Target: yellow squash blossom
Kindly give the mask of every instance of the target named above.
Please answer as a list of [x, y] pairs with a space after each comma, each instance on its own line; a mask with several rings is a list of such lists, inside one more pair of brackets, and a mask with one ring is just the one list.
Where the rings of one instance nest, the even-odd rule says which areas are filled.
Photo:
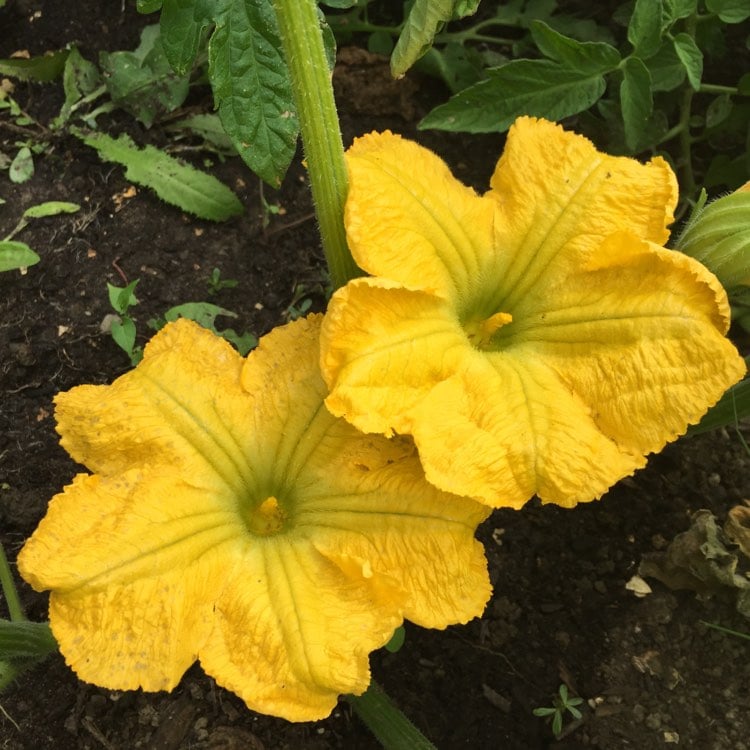
[[368, 653], [386, 643], [404, 617], [424, 626], [440, 628], [480, 615], [490, 593], [485, 557], [473, 531], [487, 513], [485, 506], [439, 492], [425, 480], [412, 443], [364, 435], [329, 413], [322, 402], [327, 392], [319, 371], [319, 315], [272, 331], [245, 360], [216, 335], [184, 319], [168, 325], [147, 345], [142, 363], [109, 386], [80, 386], [57, 396], [57, 418], [64, 448], [94, 474], [80, 474], [50, 504], [48, 513], [19, 556], [19, 572], [38, 590], [50, 590], [50, 626], [67, 661], [83, 680], [113, 689], [171, 690], [196, 658], [219, 683], [240, 695], [252, 709], [297, 721], [318, 719], [330, 713], [340, 693], [363, 693], [369, 682]]
[[412, 434], [429, 481], [445, 491], [470, 496], [493, 506], [520, 507], [532, 496], [567, 507], [599, 497], [618, 480], [645, 464], [645, 454], [659, 450], [698, 419], [746, 369], [728, 339], [729, 311], [725, 292], [713, 275], [692, 259], [664, 248], [677, 194], [676, 178], [659, 156], [644, 164], [599, 153], [589, 141], [546, 121], [522, 117], [512, 128], [486, 194], [481, 196], [457, 181], [437, 155], [388, 132], [359, 138], [347, 154], [351, 182], [345, 217], [349, 245], [358, 264], [373, 277], [354, 280], [334, 295], [322, 329], [322, 371], [332, 392], [326, 402], [331, 410], [365, 432]]

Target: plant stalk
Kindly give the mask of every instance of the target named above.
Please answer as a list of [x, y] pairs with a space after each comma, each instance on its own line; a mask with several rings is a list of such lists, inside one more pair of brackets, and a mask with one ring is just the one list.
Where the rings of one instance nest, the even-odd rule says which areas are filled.
[[5, 554], [2, 544], [0, 544], [0, 585], [7, 604], [10, 619], [13, 623], [26, 620], [24, 613], [13, 578], [9, 563]]
[[368, 727], [386, 750], [437, 750], [434, 746], [398, 708], [393, 704], [387, 695], [378, 684], [372, 681], [365, 693], [359, 696], [347, 695], [346, 699], [360, 718]]
[[334, 290], [362, 273], [352, 258], [347, 244], [343, 220], [348, 183], [343, 144], [333, 92], [331, 73], [325, 51], [316, 0], [273, 0], [286, 62], [289, 69], [309, 178], [324, 252]]

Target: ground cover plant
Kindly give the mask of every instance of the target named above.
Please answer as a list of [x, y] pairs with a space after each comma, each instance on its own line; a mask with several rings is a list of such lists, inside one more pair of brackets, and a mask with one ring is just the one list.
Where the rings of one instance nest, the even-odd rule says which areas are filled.
[[[222, 6], [212, 14], [191, 13], [180, 16], [177, 5], [165, 4], [161, 32], [168, 59], [170, 28], [188, 29], [197, 44], [178, 48], [187, 58], [171, 60], [179, 74], [200, 58], [201, 40], [208, 36], [208, 80], [222, 115], [222, 102], [231, 101], [222, 127], [239, 142], [242, 157], [270, 184], [282, 184], [279, 200], [268, 204], [259, 186], [254, 195], [259, 210], [254, 230], [233, 234], [241, 241], [231, 261], [244, 270], [248, 262], [266, 271], [260, 275], [265, 285], [277, 270], [278, 253], [285, 247], [301, 264], [305, 279], [279, 272], [279, 281], [287, 280], [286, 298], [275, 297], [276, 318], [269, 314], [257, 333], [264, 333], [284, 318], [296, 321], [261, 337], [261, 343], [245, 360], [217, 335], [188, 321], [172, 320], [177, 309], [212, 326], [211, 310], [176, 299], [150, 312], [168, 322], [145, 349], [143, 362], [109, 386], [82, 386], [56, 398], [57, 416], [64, 447], [94, 474], [80, 474], [53, 503], [48, 517], [20, 555], [20, 570], [39, 589], [52, 589], [51, 608], [52, 628], [65, 656], [86, 681], [103, 686], [98, 716], [90, 706], [66, 714], [66, 735], [74, 747], [92, 743], [127, 746], [135, 739], [153, 746], [219, 746], [223, 742], [251, 742], [274, 746], [342, 746], [372, 742], [346, 709], [336, 708], [327, 723], [297, 729], [254, 716], [244, 725], [247, 709], [232, 700], [226, 692], [210, 699], [212, 726], [203, 714], [191, 724], [204, 702], [206, 678], [191, 672], [181, 684], [180, 703], [158, 704], [175, 712], [168, 717], [141, 696], [154, 713], [135, 711], [139, 723], [151, 726], [140, 733], [131, 725], [103, 733], [99, 726], [113, 715], [105, 701], [124, 697], [113, 690], [173, 688], [197, 655], [217, 681], [238, 693], [250, 708], [295, 721], [317, 719], [331, 712], [340, 693], [360, 694], [368, 684], [367, 657], [373, 648], [386, 643], [403, 617], [423, 626], [440, 628], [478, 617], [468, 629], [452, 631], [459, 642], [468, 637], [468, 652], [492, 654], [504, 666], [481, 670], [466, 681], [473, 686], [465, 698], [443, 692], [453, 681], [451, 669], [472, 660], [456, 642], [437, 663], [419, 654], [419, 648], [442, 649], [440, 635], [409, 628], [405, 646], [392, 656], [372, 655], [386, 686], [408, 713], [419, 715], [403, 692], [406, 672], [388, 667], [410, 650], [422, 668], [419, 690], [407, 686], [407, 695], [418, 696], [424, 691], [438, 697], [436, 712], [427, 722], [416, 721], [439, 747], [486, 740], [500, 733], [521, 748], [559, 738], [601, 747], [613, 747], [612, 737], [658, 743], [708, 735], [719, 746], [742, 734], [741, 724], [711, 736], [714, 724], [697, 720], [689, 688], [683, 694], [684, 712], [678, 719], [662, 705], [664, 691], [674, 692], [691, 670], [700, 673], [699, 658], [694, 651], [667, 667], [662, 638], [658, 648], [618, 654], [631, 671], [651, 677], [655, 703], [645, 706], [640, 695], [612, 693], [604, 686], [618, 669], [604, 661], [589, 662], [594, 674], [580, 675], [590, 686], [582, 691], [565, 660], [551, 669], [547, 651], [568, 652], [574, 639], [585, 652], [589, 642], [583, 594], [588, 590], [610, 598], [611, 618], [602, 631], [618, 635], [620, 646], [639, 643], [638, 636], [672, 623], [678, 600], [666, 591], [648, 595], [630, 620], [622, 615], [632, 601], [622, 579], [628, 574], [630, 590], [646, 591], [631, 575], [637, 571], [636, 538], [641, 549], [653, 546], [669, 559], [660, 569], [653, 560], [650, 574], [678, 588], [679, 555], [664, 535], [641, 536], [645, 517], [658, 519], [665, 508], [654, 500], [655, 489], [666, 485], [657, 461], [608, 493], [599, 511], [595, 505], [576, 508], [574, 522], [553, 509], [528, 504], [519, 514], [498, 510], [480, 532], [485, 549], [470, 541], [477, 524], [495, 507], [521, 507], [535, 494], [544, 502], [565, 506], [594, 499], [645, 462], [643, 457], [677, 437], [727, 391], [722, 402], [695, 431], [719, 425], [732, 429], [718, 434], [738, 467], [736, 477], [712, 479], [703, 467], [706, 447], [715, 445], [716, 433], [685, 448], [684, 472], [704, 476], [705, 493], [694, 493], [702, 482], [693, 482], [691, 502], [715, 508], [738, 503], [745, 493], [746, 452], [738, 432], [746, 405], [746, 389], [740, 381], [745, 367], [734, 346], [743, 343], [742, 325], [726, 340], [730, 311], [724, 289], [710, 271], [677, 250], [663, 248], [677, 205], [677, 185], [668, 162], [659, 154], [645, 163], [606, 155], [570, 129], [574, 124], [611, 123], [605, 101], [597, 112], [588, 110], [604, 93], [603, 89], [589, 104], [553, 117], [581, 114], [565, 131], [547, 121], [522, 116], [543, 115], [526, 102], [508, 137], [503, 157], [490, 175], [480, 169], [486, 158], [459, 149], [460, 160], [473, 159], [477, 170], [470, 180], [484, 195], [465, 188], [433, 153], [409, 140], [385, 133], [358, 139], [348, 152], [348, 176], [331, 143], [330, 115], [324, 130], [309, 129], [320, 102], [305, 102], [305, 95], [325, 90], [329, 76], [325, 63], [319, 66], [320, 77], [294, 89], [303, 74], [294, 70], [295, 56], [308, 60], [301, 52], [281, 48], [290, 67], [290, 98], [281, 110], [275, 95], [289, 96], [283, 85], [257, 87], [262, 101], [255, 111], [268, 126], [283, 122], [284, 133], [296, 135], [295, 116], [278, 117], [279, 113], [297, 113], [305, 144], [305, 172], [298, 168], [297, 196], [304, 194], [308, 177], [312, 185], [331, 282], [336, 291], [325, 319], [318, 353], [319, 317], [302, 317], [313, 306], [325, 309], [325, 299], [301, 301], [300, 290], [327, 288], [320, 269], [309, 268], [317, 243], [314, 225], [287, 242], [296, 222], [274, 228], [267, 206], [285, 206], [282, 176], [291, 160], [285, 138], [267, 140], [268, 149], [243, 150], [243, 139], [231, 127], [246, 125], [250, 115], [231, 121], [241, 107], [224, 86], [228, 27], [224, 13], [266, 23], [249, 27], [251, 34], [262, 28], [271, 48], [282, 39], [305, 39], [304, 28], [319, 33], [314, 4], [309, 6], [304, 26], [278, 2], [272, 7], [248, 3]], [[622, 54], [609, 42], [578, 41], [553, 29], [553, 6], [536, 6], [538, 18], [510, 23], [522, 45], [528, 28], [537, 47], [555, 66], [584, 61], [585, 80], [572, 81], [586, 89], [594, 79], [622, 76], [618, 97], [625, 145], [635, 152], [651, 148], [634, 148], [633, 124], [643, 124], [657, 109], [641, 107], [640, 118], [627, 113], [632, 98], [642, 97], [627, 76], [653, 81], [647, 63], [664, 44], [670, 44], [685, 72], [685, 86], [700, 94], [701, 76], [678, 53], [691, 35], [694, 8], [688, 3], [663, 3], [654, 33], [653, 4], [637, 3], [625, 20], [624, 37], [633, 49]], [[686, 231], [671, 240], [714, 269], [730, 292], [735, 317], [741, 325], [747, 251], [743, 191], [708, 205], [701, 213], [697, 191], [683, 189], [682, 214], [699, 204]], [[393, 65], [421, 54], [445, 21], [477, 11], [474, 3], [417, 4], [401, 27]], [[742, 523], [720, 532], [706, 523], [695, 531], [708, 534], [727, 574], [714, 579], [691, 567], [692, 587], [704, 595], [718, 589], [731, 598], [735, 588], [738, 609], [742, 611], [742, 554], [735, 551]], [[135, 347], [134, 288], [117, 255], [111, 259], [109, 300], [119, 317], [107, 329], [135, 364], [141, 354]], [[21, 604], [13, 602], [6, 634], [6, 675], [29, 667], [24, 683], [33, 691], [36, 670], [57, 667], [30, 667], [32, 640], [46, 653], [51, 643], [23, 620]], [[545, 631], [543, 619], [555, 625], [542, 641], [538, 668], [546, 669], [545, 687], [531, 700], [524, 689], [497, 690], [497, 669], [531, 686], [518, 659], [512, 661], [501, 649], [508, 642], [534, 642]], [[515, 524], [532, 523], [516, 538], [530, 541], [528, 551], [538, 570], [556, 569], [565, 561], [588, 572], [583, 578], [559, 579], [552, 598], [537, 587], [517, 593], [518, 583], [528, 585], [532, 570], [513, 556], [521, 550], [509, 546]], [[225, 276], [239, 284], [219, 287], [221, 253], [203, 261], [204, 254], [181, 251], [172, 267], [202, 272], [201, 286], [218, 294], [236, 294], [247, 275], [230, 268]], [[532, 711], [555, 691], [575, 708], [573, 724], [548, 728]], [[596, 550], [597, 563], [584, 563], [592, 529], [599, 523], [622, 534], [623, 523], [629, 528], [618, 557], [612, 541]], [[257, 591], [249, 597], [250, 580], [217, 585], [217, 577], [232, 570], [258, 570], [257, 547], [243, 547], [248, 533], [265, 552]], [[12, 357], [3, 371], [22, 380], [35, 352], [26, 335], [10, 339]], [[350, 696], [349, 702], [387, 746], [395, 740], [377, 730], [389, 721], [372, 717], [367, 705], [382, 705], [383, 694], [373, 687], [362, 700]], [[710, 140], [708, 130], [696, 137], [702, 123], [688, 119], [675, 134], [683, 148], [673, 160], [691, 158], [695, 144]], [[743, 20], [741, 10], [710, 4], [701, 8], [701, 23], [726, 24]], [[44, 121], [41, 112], [29, 117], [12, 90], [11, 131], [17, 133]], [[65, 141], [91, 146], [92, 138], [75, 127], [43, 150], [45, 163]], [[126, 184], [108, 196], [113, 218], [139, 194]], [[505, 386], [521, 386], [498, 405], [480, 385], [498, 377]], [[386, 537], [378, 543], [373, 526], [351, 525], [363, 506], [374, 519], [380, 512]], [[395, 511], [407, 497], [424, 530], [394, 522]], [[201, 237], [215, 231], [212, 225], [185, 218], [178, 237]], [[372, 126], [372, 113], [354, 122], [344, 113], [341, 120], [348, 140]], [[162, 534], [172, 527], [179, 538], [168, 554], [148, 539], [154, 527]], [[157, 182], [141, 180], [167, 201], [173, 172], [157, 169]], [[467, 719], [441, 717], [440, 704], [457, 700], [472, 709]], [[161, 498], [178, 488], [188, 515], [174, 514]], [[677, 530], [687, 524], [685, 498], [678, 496], [670, 516]], [[36, 497], [37, 515], [19, 534], [24, 540], [43, 513], [46, 498]], [[93, 262], [101, 251], [86, 239], [78, 259]], [[148, 251], [138, 272], [168, 278], [169, 270], [152, 269]], [[607, 59], [611, 68], [591, 74], [589, 55]], [[7, 482], [8, 508], [19, 511], [18, 488]], [[29, 724], [8, 739], [22, 747], [32, 730]], [[197, 419], [193, 427], [179, 410], [167, 405], [187, 404]], [[186, 564], [194, 574], [189, 592], [178, 580]], [[337, 520], [341, 534], [312, 532], [327, 528], [322, 519]], [[246, 253], [249, 235], [264, 250], [248, 260]], [[247, 310], [247, 294], [232, 297], [231, 309]], [[443, 135], [428, 144], [438, 153], [441, 144], [462, 143]], [[748, 157], [736, 143], [730, 149], [732, 164]], [[8, 415], [26, 408], [25, 400], [10, 398]], [[194, 526], [192, 519], [226, 518], [219, 525]], [[497, 20], [503, 11], [492, 8], [475, 23]], [[725, 85], [737, 99], [740, 122], [742, 86]], [[570, 87], [570, 69], [560, 79], [553, 73], [546, 79]], [[485, 150], [490, 142], [497, 159], [500, 140], [475, 140]], [[279, 21], [281, 36], [268, 35], [270, 17]], [[243, 497], [244, 509], [235, 519], [232, 509], [235, 497]], [[32, 146], [13, 143], [8, 150], [19, 149], [11, 165]], [[566, 521], [581, 534], [554, 534]], [[727, 226], [721, 226], [722, 205], [732, 203]], [[682, 615], [697, 604], [689, 597], [679, 601]], [[694, 106], [683, 89], [681, 117]], [[26, 185], [33, 176], [20, 174], [16, 163], [15, 184]], [[113, 376], [98, 371], [87, 380], [110, 382]], [[313, 602], [306, 593], [314, 578], [320, 587]], [[371, 23], [360, 7], [348, 19]], [[551, 530], [541, 541], [528, 530], [535, 527]], [[599, 375], [615, 372], [610, 353], [618, 360], [617, 381]], [[12, 289], [34, 288], [25, 274]], [[432, 364], [432, 353], [455, 352], [455, 360], [442, 357]], [[63, 339], [72, 326], [58, 323], [57, 339]], [[488, 610], [484, 605], [489, 595], [488, 576], [496, 590]], [[161, 602], [162, 614], [145, 613], [152, 602]], [[24, 595], [41, 611], [45, 605], [24, 589]], [[554, 602], [570, 596], [568, 615]], [[59, 491], [61, 482], [49, 476], [50, 494]], [[113, 106], [96, 115], [115, 116], [125, 118]], [[51, 416], [42, 405], [36, 413], [39, 423]], [[693, 628], [689, 637], [708, 640], [706, 632]], [[165, 587], [175, 593], [162, 599], [152, 593]], [[347, 245], [361, 269], [372, 275], [347, 281], [363, 273], [355, 267]], [[285, 581], [287, 604], [280, 603], [280, 581]], [[660, 324], [651, 328], [641, 321], [658, 315]], [[420, 169], [405, 176], [403, 164], [420, 165]], [[80, 510], [86, 507], [90, 525], [81, 525]], [[676, 472], [684, 490], [690, 489], [689, 478]], [[492, 720], [483, 719], [479, 704], [492, 711]], [[95, 135], [98, 143], [116, 143], [113, 137]], [[246, 177], [234, 180], [235, 190], [247, 187]], [[87, 302], [65, 308], [91, 312]], [[148, 205], [159, 214], [165, 208], [154, 199]], [[102, 340], [88, 336], [88, 340], [96, 353]], [[266, 105], [276, 107], [276, 120], [263, 111]], [[308, 206], [298, 214], [303, 226], [310, 213]], [[141, 11], [155, 11], [158, 4], [141, 3]], [[118, 602], [136, 602], [130, 615]], [[260, 299], [252, 307], [259, 313], [268, 313]], [[9, 512], [9, 535], [19, 525]], [[127, 510], [134, 497], [141, 503], [140, 510]], [[88, 543], [107, 537], [106, 549]], [[399, 129], [413, 132], [413, 117]], [[423, 343], [437, 333], [441, 345]], [[72, 374], [70, 386], [88, 382]], [[591, 694], [582, 712], [579, 695]], [[373, 16], [393, 10], [372, 6]], [[346, 220], [342, 221], [344, 195], [348, 196]], [[124, 178], [139, 182], [135, 172], [128, 170]], [[504, 76], [487, 69], [486, 80]], [[29, 705], [21, 689], [18, 707]], [[708, 174], [691, 167], [684, 175]], [[290, 575], [292, 564], [307, 573]], [[538, 611], [543, 617], [535, 623], [529, 612]], [[496, 117], [498, 132], [509, 125]], [[164, 628], [182, 627], [179, 637]], [[712, 247], [722, 247], [718, 257], [711, 258]], [[159, 232], [144, 235], [152, 245]], [[721, 133], [731, 143], [732, 127]], [[567, 325], [572, 333], [556, 341]], [[263, 627], [263, 636], [252, 636], [253, 629]], [[533, 11], [520, 2], [515, 11]], [[575, 18], [575, 13], [560, 13], [561, 19]], [[245, 466], [246, 454], [259, 457]], [[548, 224], [538, 221], [544, 207]], [[662, 366], [666, 362], [679, 362], [679, 368]], [[85, 298], [93, 290], [78, 286]], [[141, 48], [134, 61], [146, 59]], [[395, 107], [404, 106], [400, 91]], [[623, 504], [639, 510], [624, 513]], [[499, 49], [514, 47], [500, 40]], [[557, 202], [563, 212], [548, 209]], [[572, 668], [580, 672], [585, 658]], [[268, 68], [278, 71], [278, 58]], [[73, 108], [66, 90], [64, 103]], [[277, 445], [273, 434], [285, 436]], [[355, 628], [346, 625], [359, 616]]]

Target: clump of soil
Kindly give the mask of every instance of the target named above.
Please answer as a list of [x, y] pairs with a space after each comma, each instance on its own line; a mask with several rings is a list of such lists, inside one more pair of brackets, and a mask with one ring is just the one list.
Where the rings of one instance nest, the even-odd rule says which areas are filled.
[[[482, 619], [438, 633], [408, 626], [405, 646], [397, 653], [372, 655], [373, 677], [439, 748], [636, 748], [646, 750], [672, 744], [706, 750], [744, 750], [750, 731], [750, 645], [705, 627], [703, 620], [746, 631], [750, 629], [729, 598], [700, 599], [653, 583], [653, 592], [640, 599], [626, 588], [644, 553], [661, 550], [690, 524], [691, 513], [706, 507], [720, 519], [750, 494], [749, 456], [734, 431], [720, 431], [674, 444], [599, 501], [569, 511], [532, 504], [520, 512], [498, 510], [481, 529], [495, 592]], [[171, 306], [188, 301], [213, 301], [239, 315], [225, 324], [260, 335], [288, 319], [301, 299], [310, 299], [311, 309], [323, 309], [326, 280], [303, 166], [297, 157], [280, 191], [265, 190], [265, 200], [280, 205], [284, 214], [266, 216], [257, 180], [237, 158], [214, 164], [212, 172], [236, 190], [246, 208], [243, 216], [219, 226], [194, 219], [162, 203], [149, 190], [132, 190], [119, 167], [103, 163], [76, 139], [58, 133], [38, 161], [33, 179], [15, 186], [0, 174], [0, 237], [8, 233], [24, 209], [47, 199], [80, 203], [80, 213], [36, 221], [21, 236], [43, 259], [25, 274], [0, 274], [0, 539], [13, 559], [44, 513], [48, 501], [79, 469], [58, 445], [52, 417], [52, 395], [81, 383], [106, 383], [129, 368], [129, 361], [101, 328], [109, 309], [106, 286], [139, 278], [139, 304], [133, 311], [142, 344], [152, 332], [145, 323]], [[1, 699], [0, 746], [6, 750], [179, 750], [377, 748], [378, 744], [343, 701], [326, 721], [297, 725], [253, 713], [194, 666], [173, 693], [112, 692], [81, 683], [56, 655], [25, 674]], [[409, 77], [400, 87], [378, 74], [376, 60], [353, 53], [345, 57], [336, 74], [345, 140], [373, 129], [391, 129], [418, 140], [444, 156], [460, 179], [483, 190], [502, 145], [502, 137], [471, 138], [416, 131], [415, 122], [444, 95], [428, 82]], [[133, 49], [147, 19], [136, 14], [131, 3], [37, 3], [19, 0], [0, 10], [0, 58], [25, 48], [35, 55], [77, 41], [84, 56], [94, 60], [99, 50]], [[559, 741], [532, 709], [548, 705], [561, 682], [585, 700], [582, 720], [570, 722]], [[18, 84], [13, 95], [24, 109], [44, 124], [62, 104], [59, 86]], [[127, 129], [140, 143], [165, 144], [160, 127], [145, 131], [116, 111], [99, 126], [114, 134]], [[352, 97], [361, 78], [383, 81], [376, 113]], [[20, 585], [29, 618], [46, 619], [46, 598]], [[0, 113], [0, 148], [9, 151], [22, 134]], [[239, 284], [209, 297], [207, 281], [214, 268]]]

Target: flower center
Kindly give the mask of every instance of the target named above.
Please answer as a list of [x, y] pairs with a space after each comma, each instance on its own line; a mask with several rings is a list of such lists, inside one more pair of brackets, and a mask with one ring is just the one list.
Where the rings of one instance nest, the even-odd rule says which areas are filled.
[[512, 314], [502, 312], [498, 312], [485, 319], [472, 320], [467, 323], [464, 328], [467, 335], [471, 343], [478, 349], [486, 350], [491, 348], [491, 341], [494, 334], [503, 326], [513, 321]]
[[248, 527], [251, 532], [259, 536], [270, 536], [279, 532], [283, 529], [287, 516], [276, 497], [270, 495], [258, 506], [247, 514], [246, 521]]

